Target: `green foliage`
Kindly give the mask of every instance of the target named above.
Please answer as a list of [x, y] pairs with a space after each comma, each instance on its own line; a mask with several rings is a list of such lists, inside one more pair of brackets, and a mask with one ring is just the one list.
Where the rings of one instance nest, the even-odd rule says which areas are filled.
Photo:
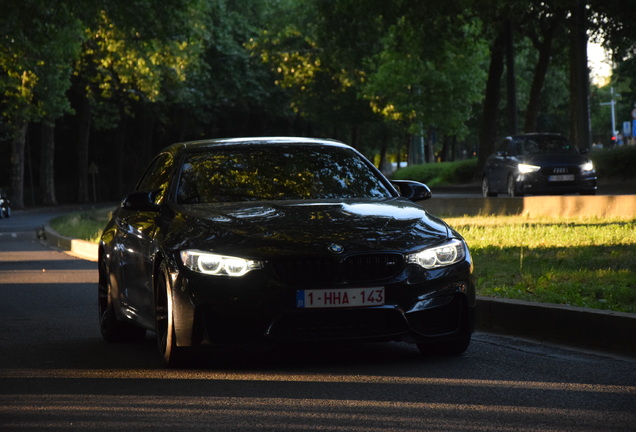
[[[90, 159], [108, 159], [100, 173], [104, 185], [117, 184], [130, 167], [112, 168], [122, 148], [128, 152], [127, 162], [144, 164], [151, 151], [176, 140], [206, 137], [263, 134], [291, 134], [325, 136], [345, 140], [366, 153], [399, 153], [412, 161], [420, 157], [408, 148], [408, 133], [428, 134], [428, 159], [444, 142], [473, 148], [464, 141], [478, 136], [490, 46], [506, 19], [513, 23], [519, 116], [523, 116], [531, 93], [541, 93], [537, 129], [569, 133], [568, 21], [570, 3], [506, 1], [478, 2], [459, 0], [439, 2], [331, 0], [165, 0], [160, 3], [150, 0], [2, 0], [0, 10], [0, 161], [9, 161], [8, 143], [21, 141], [27, 124], [43, 121], [60, 125], [56, 132], [57, 151], [76, 151], [78, 124], [104, 133], [82, 133], [80, 157], [90, 152]], [[617, 2], [589, 0], [590, 33], [603, 33], [619, 67], [612, 85], [622, 96], [617, 105], [619, 121], [629, 117], [635, 87], [633, 50], [636, 39], [634, 11]], [[540, 90], [530, 90], [536, 74], [538, 42], [549, 40], [553, 30], [552, 61]], [[597, 102], [606, 102], [605, 89], [598, 91], [591, 108], [595, 132], [607, 130], [608, 109]], [[0, 162], [0, 183], [24, 184], [22, 160], [16, 160], [11, 172]], [[79, 161], [73, 178], [67, 182], [87, 182]], [[113, 150], [100, 148], [112, 138], [110, 131], [117, 131], [118, 144]], [[500, 104], [498, 133], [505, 133], [504, 103]], [[31, 156], [38, 157], [37, 139], [32, 139]], [[548, 25], [555, 20], [561, 23], [556, 29]], [[433, 137], [440, 137], [433, 149]]]
[[593, 161], [599, 177], [600, 178], [636, 179], [636, 171], [634, 168], [636, 165], [636, 146], [624, 146], [591, 151], [590, 156]]
[[74, 14], [73, 8], [68, 5], [42, 0], [4, 0], [0, 9], [0, 91], [3, 116], [11, 127], [25, 122], [42, 120], [42, 118], [55, 119], [70, 111], [70, 105], [66, 93], [70, 86], [71, 73], [73, 64], [80, 52], [81, 32], [81, 24]]
[[412, 180], [421, 182], [431, 186], [467, 183], [475, 180], [477, 171], [477, 158], [460, 161], [421, 164], [408, 166], [400, 169], [394, 173], [393, 178], [397, 180]]
[[576, 219], [528, 219], [522, 216], [449, 218], [445, 219], [467, 239], [474, 259], [477, 278], [478, 294], [482, 295], [613, 310], [632, 313], [636, 312], [636, 271], [633, 265], [636, 260], [636, 220]]
[[[83, 46], [82, 57], [75, 71], [85, 85], [85, 97], [90, 97], [97, 108], [96, 112], [106, 114], [95, 119], [99, 128], [110, 128], [118, 124], [122, 115], [133, 116], [137, 104], [174, 103], [186, 99], [191, 92], [187, 82], [191, 75], [201, 71], [200, 65], [203, 43], [206, 39], [205, 23], [207, 10], [204, 0], [170, 0], [159, 8], [150, 6], [145, 2], [112, 2], [102, 9], [97, 9], [85, 24], [86, 41]], [[147, 20], [149, 12], [152, 19]]]
[[422, 133], [422, 128], [435, 127], [450, 135], [455, 135], [461, 139], [467, 135], [466, 119], [470, 117], [473, 104], [481, 100], [485, 82], [485, 73], [482, 66], [487, 56], [486, 42], [481, 38], [481, 23], [473, 18], [468, 18], [461, 13], [455, 16], [421, 15], [413, 13], [398, 18], [388, 29], [383, 41], [383, 50], [368, 59], [368, 80], [362, 91], [374, 108], [389, 120], [399, 121], [409, 126], [411, 133]]
[[80, 239], [96, 243], [99, 241], [103, 229], [106, 224], [112, 215], [112, 209], [109, 208], [69, 214], [55, 218], [50, 221], [51, 228], [61, 235], [66, 237]]

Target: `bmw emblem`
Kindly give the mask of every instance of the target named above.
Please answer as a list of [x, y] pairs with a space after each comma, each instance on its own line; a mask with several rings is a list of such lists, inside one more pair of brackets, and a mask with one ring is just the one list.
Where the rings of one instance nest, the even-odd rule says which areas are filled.
[[332, 252], [338, 254], [342, 253], [344, 250], [344, 246], [334, 243], [333, 243], [327, 248]]

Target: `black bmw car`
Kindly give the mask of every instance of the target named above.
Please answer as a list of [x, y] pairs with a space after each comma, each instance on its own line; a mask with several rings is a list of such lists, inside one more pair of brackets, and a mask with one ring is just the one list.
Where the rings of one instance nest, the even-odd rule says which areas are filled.
[[596, 173], [592, 161], [565, 137], [558, 134], [534, 133], [507, 137], [498, 144], [496, 152], [487, 159], [482, 179], [482, 191], [484, 197], [496, 196], [500, 193], [506, 193], [511, 196], [522, 196], [526, 194], [555, 194], [576, 193], [591, 195], [596, 193], [597, 185]]
[[460, 354], [468, 347], [473, 329], [475, 300], [473, 266], [467, 245], [459, 234], [414, 202], [431, 197], [430, 191], [424, 184], [404, 181], [391, 183], [355, 149], [337, 141], [300, 138], [243, 138], [180, 143], [168, 147], [154, 158], [133, 192], [126, 196], [105, 228], [99, 246], [98, 308], [102, 335], [107, 342], [141, 341], [147, 330], [155, 332], [159, 350], [168, 365], [178, 364], [193, 350], [264, 341], [279, 343], [330, 341], [404, 341], [417, 344], [421, 352]]

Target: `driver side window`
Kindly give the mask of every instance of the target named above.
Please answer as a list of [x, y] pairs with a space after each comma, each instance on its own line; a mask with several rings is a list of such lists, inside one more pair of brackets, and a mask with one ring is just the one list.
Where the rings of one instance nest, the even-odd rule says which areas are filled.
[[153, 160], [142, 177], [137, 186], [136, 190], [140, 191], [155, 192], [154, 197], [155, 204], [161, 204], [163, 201], [168, 187], [172, 165], [172, 157], [168, 154], [160, 154]]
[[510, 144], [513, 142], [509, 139], [503, 139], [499, 144], [497, 148], [497, 153], [502, 156], [504, 155], [508, 155], [511, 153], [512, 149], [512, 145]]

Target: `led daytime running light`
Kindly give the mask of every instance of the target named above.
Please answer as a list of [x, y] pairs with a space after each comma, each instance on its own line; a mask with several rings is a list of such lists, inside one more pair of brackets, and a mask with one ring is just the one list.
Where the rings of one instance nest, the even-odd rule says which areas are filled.
[[523, 174], [537, 172], [541, 169], [541, 167], [533, 165], [525, 164], [520, 164], [519, 163], [518, 168], [519, 173], [525, 173]]
[[191, 270], [208, 275], [239, 277], [244, 275], [250, 271], [263, 268], [261, 262], [236, 257], [226, 256], [191, 250], [186, 250], [181, 252], [181, 259], [184, 265]]
[[416, 264], [427, 269], [431, 269], [448, 266], [463, 261], [466, 257], [466, 248], [464, 242], [458, 239], [452, 239], [452, 240], [440, 246], [423, 250], [421, 251], [407, 256], [407, 263]]

